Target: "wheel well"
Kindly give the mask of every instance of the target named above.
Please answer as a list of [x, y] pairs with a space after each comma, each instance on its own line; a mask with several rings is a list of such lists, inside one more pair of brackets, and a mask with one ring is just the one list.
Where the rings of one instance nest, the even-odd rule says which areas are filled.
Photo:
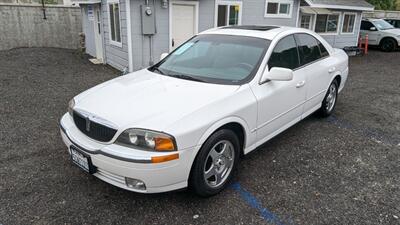
[[[238, 137], [240, 146], [241, 156], [245, 155], [244, 154], [245, 138], [245, 131], [242, 125], [236, 122], [232, 122], [224, 125], [215, 130], [212, 134], [207, 137], [208, 138], [213, 134], [218, 131], [224, 129], [232, 130]], [[192, 172], [194, 164], [194, 161], [191, 166], [190, 172], [188, 180], [190, 181], [192, 176]], [[196, 157], [197, 159], [198, 154], [197, 152]], [[201, 144], [204, 145], [204, 143]]]
[[245, 137], [245, 131], [241, 124], [235, 122], [231, 122], [231, 123], [226, 124], [216, 130], [216, 131], [224, 129], [232, 130], [237, 136], [239, 140], [240, 147], [241, 153], [242, 154], [244, 153]]
[[341, 77], [342, 76], [338, 75], [333, 79], [336, 80], [337, 80], [338, 86], [339, 89], [341, 82]]
[[379, 44], [380, 46], [384, 40], [391, 39], [396, 42], [398, 42], [392, 37], [386, 37], [382, 38]]

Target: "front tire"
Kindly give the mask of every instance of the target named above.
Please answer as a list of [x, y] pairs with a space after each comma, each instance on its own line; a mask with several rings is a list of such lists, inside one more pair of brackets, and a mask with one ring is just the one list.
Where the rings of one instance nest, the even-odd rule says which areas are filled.
[[192, 189], [197, 194], [204, 197], [215, 195], [224, 189], [231, 179], [239, 161], [240, 153], [240, 146], [238, 137], [232, 130], [223, 129], [216, 132], [208, 138], [208, 140], [204, 143], [195, 160], [192, 169], [189, 184]]
[[319, 110], [319, 115], [323, 117], [329, 117], [333, 112], [335, 108], [337, 100], [338, 92], [338, 84], [337, 80], [334, 80], [329, 87], [326, 95], [322, 103], [322, 105], [320, 109]]
[[383, 39], [380, 45], [381, 50], [385, 52], [391, 52], [395, 50], [397, 45], [397, 43], [394, 39], [390, 38], [386, 38], [384, 39]]

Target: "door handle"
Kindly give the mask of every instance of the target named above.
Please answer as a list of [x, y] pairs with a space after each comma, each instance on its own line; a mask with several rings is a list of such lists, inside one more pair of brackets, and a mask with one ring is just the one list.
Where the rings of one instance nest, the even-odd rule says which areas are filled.
[[173, 38], [172, 37], [172, 41], [171, 45], [172, 43], [172, 47], [174, 47], [175, 43]]
[[296, 84], [296, 88], [300, 88], [304, 86], [306, 82], [304, 80]]
[[333, 67], [329, 69], [328, 72], [331, 73], [335, 72], [337, 70], [335, 69], [337, 68]]

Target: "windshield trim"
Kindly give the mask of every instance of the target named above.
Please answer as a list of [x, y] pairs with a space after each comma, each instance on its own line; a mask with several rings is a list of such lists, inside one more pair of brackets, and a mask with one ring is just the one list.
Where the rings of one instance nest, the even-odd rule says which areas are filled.
[[[254, 67], [253, 69], [247, 77], [241, 80], [235, 81], [229, 81], [225, 79], [212, 78], [208, 77], [206, 77], [208, 78], [191, 75], [194, 79], [198, 79], [200, 81], [190, 80], [190, 81], [207, 83], [210, 84], [234, 85], [242, 85], [248, 83], [253, 80], [255, 76], [259, 70], [262, 63], [264, 59], [272, 41], [268, 39], [256, 37], [240, 35], [220, 34], [199, 34], [201, 35], [196, 35], [191, 38], [185, 42], [181, 45], [182, 46], [187, 43], [199, 36], [221, 36], [242, 37], [246, 37], [260, 39], [265, 41], [266, 42], [266, 46], [263, 51], [257, 63]], [[177, 76], [170, 76], [166, 74], [163, 74], [155, 72], [161, 64], [163, 64], [173, 53], [179, 49], [180, 45], [170, 53], [163, 59], [154, 65], [152, 66], [147, 68], [148, 71], [159, 74], [159, 75], [173, 77], [179, 79], [184, 79], [184, 78]], [[188, 80], [190, 79], [185, 79]]]

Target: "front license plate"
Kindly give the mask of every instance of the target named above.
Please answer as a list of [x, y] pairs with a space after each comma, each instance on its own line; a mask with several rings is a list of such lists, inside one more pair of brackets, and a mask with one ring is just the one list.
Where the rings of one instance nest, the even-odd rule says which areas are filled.
[[70, 149], [71, 154], [71, 158], [72, 162], [78, 166], [85, 171], [89, 173], [94, 173], [94, 166], [92, 165], [90, 157], [86, 155], [79, 150], [75, 146], [71, 146]]

